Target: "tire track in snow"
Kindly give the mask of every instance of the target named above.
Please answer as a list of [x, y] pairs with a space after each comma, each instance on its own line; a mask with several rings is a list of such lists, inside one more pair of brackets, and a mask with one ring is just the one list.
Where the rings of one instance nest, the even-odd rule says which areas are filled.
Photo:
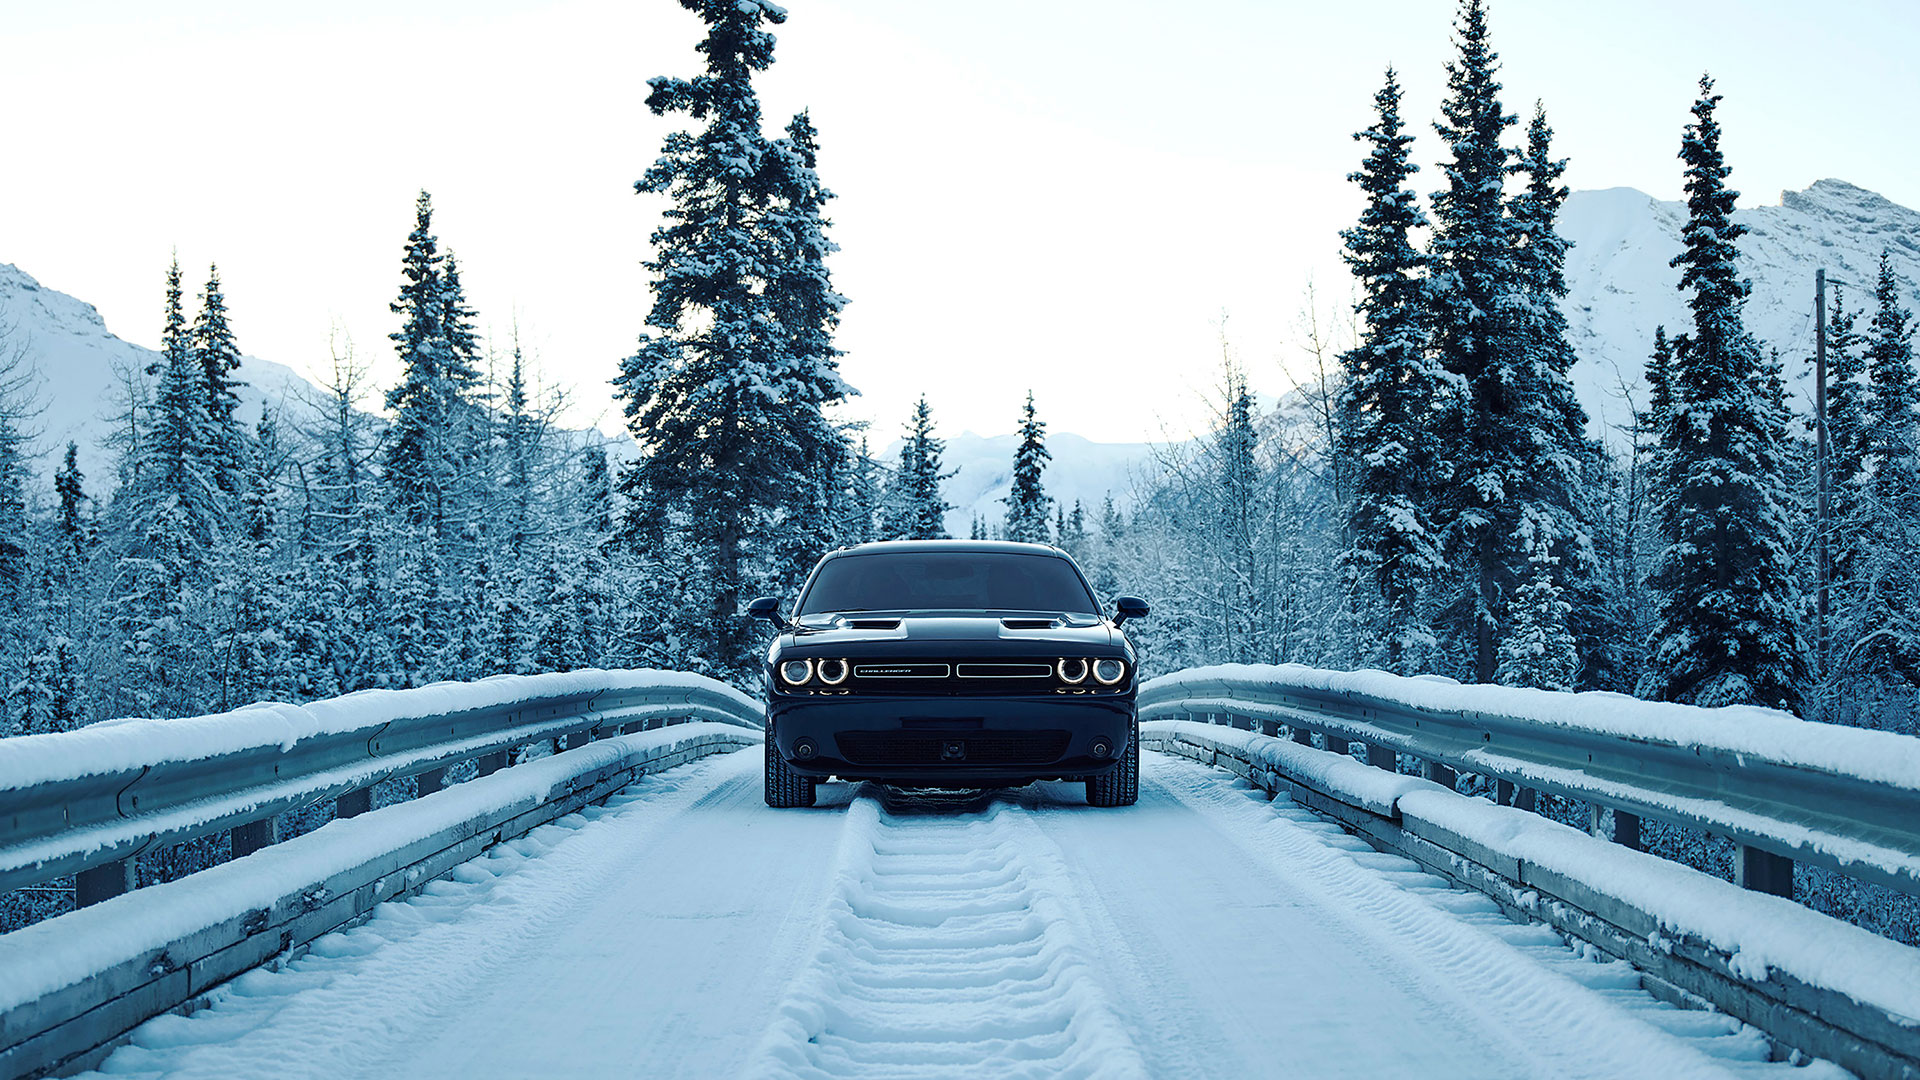
[[837, 857], [836, 880], [820, 924], [815, 960], [793, 982], [746, 1075], [762, 1078], [958, 1077], [1145, 1078], [1143, 1061], [1095, 977], [1065, 899], [1075, 894], [1060, 853], [1020, 807], [982, 797], [983, 808], [963, 814], [912, 813], [910, 807], [884, 807], [870, 786], [851, 804]]
[[1851, 1075], [1827, 1061], [1791, 1063], [1769, 1061], [1769, 1048], [1762, 1034], [1719, 1012], [1682, 1010], [1655, 999], [1642, 988], [1638, 971], [1587, 946], [1573, 947], [1546, 925], [1512, 923], [1485, 896], [1460, 890], [1401, 856], [1380, 852], [1336, 825], [1285, 799], [1267, 800], [1243, 781], [1226, 783], [1226, 774], [1174, 757], [1154, 754], [1150, 786], [1198, 812], [1227, 838], [1291, 883], [1305, 901], [1324, 909], [1323, 921], [1346, 931], [1375, 963], [1388, 962], [1428, 985], [1437, 1005], [1507, 1046], [1529, 1075], [1565, 1077], [1664, 1077], [1789, 1076], [1833, 1080]]

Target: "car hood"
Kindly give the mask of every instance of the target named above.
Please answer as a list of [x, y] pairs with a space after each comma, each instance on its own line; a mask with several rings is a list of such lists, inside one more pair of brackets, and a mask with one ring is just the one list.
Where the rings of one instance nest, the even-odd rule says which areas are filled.
[[873, 645], [889, 653], [923, 644], [970, 642], [977, 648], [992, 642], [1003, 646], [1008, 653], [1025, 652], [1027, 647], [1050, 650], [1065, 645], [1110, 646], [1117, 636], [1110, 623], [1102, 617], [1083, 614], [1015, 613], [928, 613], [862, 612], [804, 616], [785, 634], [791, 645], [811, 651]]

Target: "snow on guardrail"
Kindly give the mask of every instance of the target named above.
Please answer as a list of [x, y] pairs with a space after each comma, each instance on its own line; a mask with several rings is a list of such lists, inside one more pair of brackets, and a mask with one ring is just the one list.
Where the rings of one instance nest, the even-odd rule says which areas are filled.
[[1368, 744], [1435, 765], [1496, 778], [1519, 792], [1546, 791], [1614, 810], [1618, 839], [1636, 846], [1642, 817], [1727, 836], [1740, 845], [1739, 871], [1748, 887], [1786, 895], [1792, 887], [1792, 862], [1806, 862], [1909, 893], [1920, 893], [1920, 738], [1804, 721], [1780, 711], [1748, 707], [1705, 708], [1643, 701], [1612, 693], [1560, 693], [1396, 676], [1377, 671], [1335, 672], [1294, 665], [1225, 665], [1182, 671], [1144, 683], [1138, 696], [1141, 720], [1226, 716]]

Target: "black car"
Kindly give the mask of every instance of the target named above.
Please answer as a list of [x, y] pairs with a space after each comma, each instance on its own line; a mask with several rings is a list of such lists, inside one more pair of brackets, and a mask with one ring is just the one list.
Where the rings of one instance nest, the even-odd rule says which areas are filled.
[[766, 802], [775, 807], [811, 806], [817, 783], [833, 777], [927, 787], [972, 788], [1020, 785], [1043, 779], [1083, 780], [1092, 806], [1128, 806], [1138, 799], [1137, 653], [1120, 626], [1149, 612], [1144, 601], [1118, 596], [1115, 616], [1106, 617], [1079, 567], [1059, 549], [1037, 544], [951, 540], [871, 543], [831, 552], [810, 573], [788, 620], [774, 597], [753, 600], [749, 613], [773, 621], [779, 630], [766, 655]]

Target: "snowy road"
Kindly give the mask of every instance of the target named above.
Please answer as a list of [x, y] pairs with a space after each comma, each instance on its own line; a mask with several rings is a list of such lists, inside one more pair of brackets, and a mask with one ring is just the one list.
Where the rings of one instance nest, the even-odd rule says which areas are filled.
[[226, 1077], [754, 1076], [758, 1077], [1719, 1076], [1777, 1072], [1759, 1035], [1715, 1014], [1678, 1011], [1648, 998], [1626, 965], [1588, 961], [1544, 928], [1509, 925], [1489, 903], [1369, 848], [1284, 801], [1270, 803], [1224, 774], [1149, 753], [1137, 808], [1089, 811], [1077, 785], [1048, 785], [978, 797], [914, 797], [830, 784], [817, 811], [770, 811], [760, 803], [760, 752], [750, 749], [651, 777], [609, 803], [499, 848], [409, 901], [384, 905], [366, 925], [321, 939], [306, 958], [238, 978], [198, 1015], [153, 1020], [103, 1066], [107, 1074]]

